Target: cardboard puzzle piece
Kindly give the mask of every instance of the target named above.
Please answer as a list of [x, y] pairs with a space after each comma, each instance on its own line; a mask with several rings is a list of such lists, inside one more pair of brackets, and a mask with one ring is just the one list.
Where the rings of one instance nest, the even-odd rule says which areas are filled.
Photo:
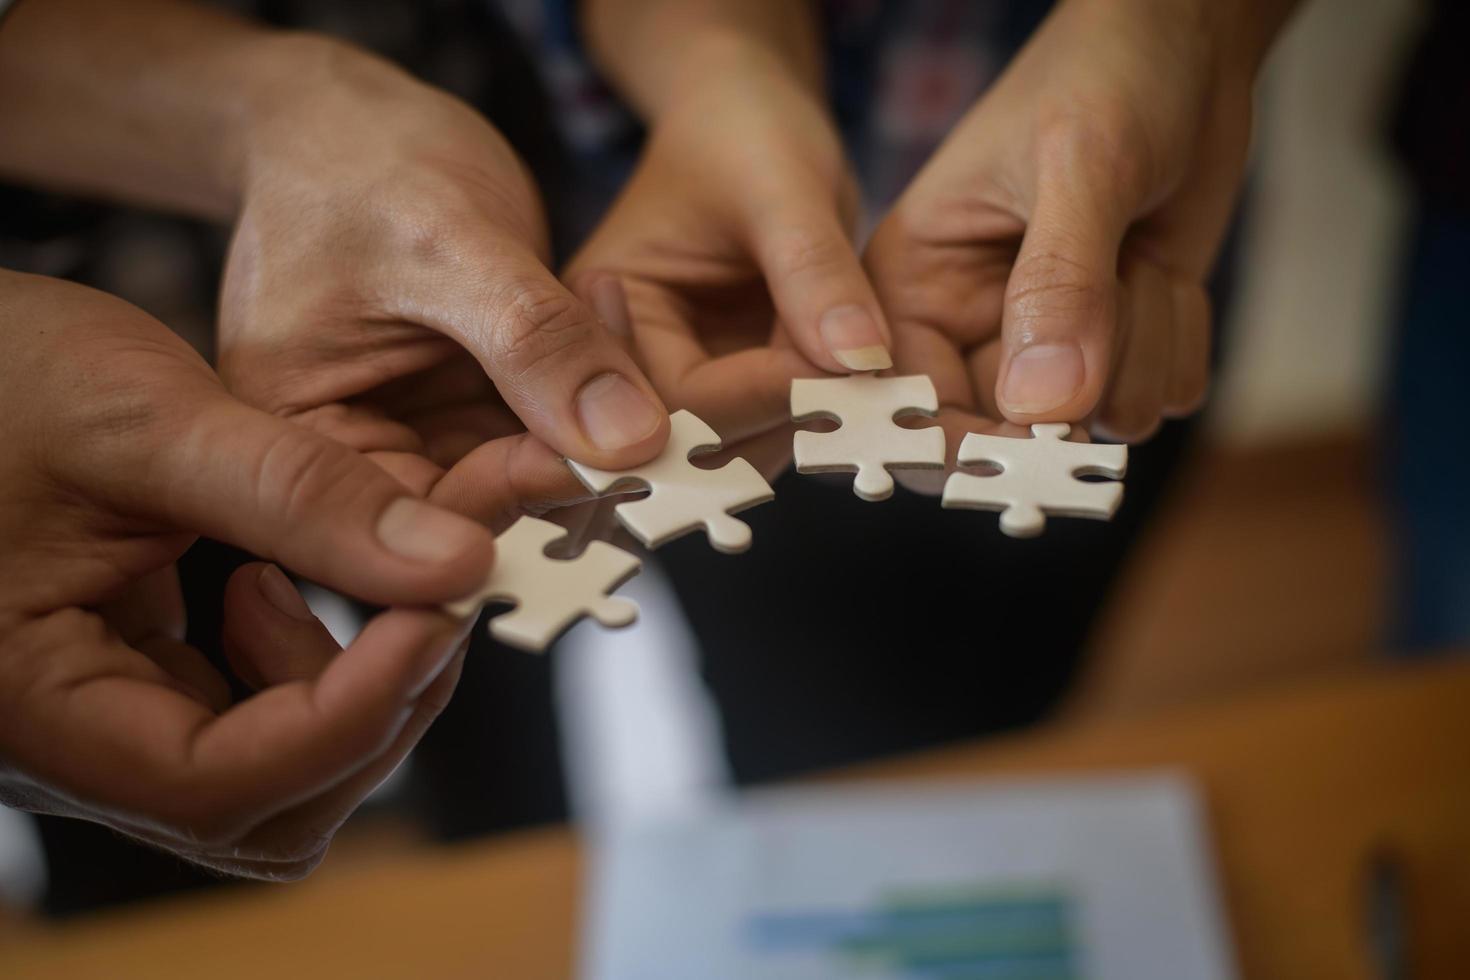
[[454, 615], [470, 616], [487, 602], [510, 601], [516, 608], [489, 621], [490, 634], [503, 643], [528, 652], [540, 652], [583, 615], [590, 615], [607, 628], [631, 625], [638, 617], [638, 607], [630, 600], [606, 595], [637, 573], [642, 565], [638, 557], [604, 542], [592, 542], [580, 556], [570, 559], [557, 559], [546, 556], [546, 547], [566, 536], [567, 531], [555, 523], [524, 516], [498, 537], [495, 562], [486, 584], [474, 595], [447, 606]]
[[687, 532], [704, 527], [712, 547], [724, 553], [740, 553], [749, 548], [752, 537], [749, 525], [729, 515], [775, 498], [771, 486], [747, 460], [737, 457], [719, 469], [705, 470], [692, 464], [689, 457], [701, 452], [720, 449], [720, 437], [692, 412], [681, 410], [671, 414], [672, 433], [664, 451], [650, 463], [622, 472], [604, 471], [572, 461], [567, 461], [580, 480], [593, 492], [601, 494], [644, 486], [650, 491], [649, 497], [616, 505], [614, 512], [623, 526], [648, 548], [656, 548]]
[[1122, 501], [1122, 483], [1083, 482], [1078, 476], [1099, 475], [1118, 480], [1124, 476], [1127, 463], [1127, 446], [1064, 442], [1071, 428], [1067, 423], [1032, 424], [1033, 439], [1015, 438], [967, 433], [957, 455], [961, 466], [994, 465], [1002, 471], [989, 477], [956, 472], [947, 479], [942, 496], [942, 507], [1001, 511], [1000, 530], [1013, 537], [1033, 537], [1043, 532], [1047, 515], [1110, 519]]
[[793, 439], [797, 473], [855, 472], [854, 491], [863, 500], [878, 501], [889, 498], [895, 488], [890, 469], [938, 469], [944, 467], [945, 437], [942, 428], [908, 429], [898, 426], [894, 419], [909, 415], [936, 416], [938, 408], [937, 393], [929, 376], [880, 377], [871, 375], [857, 375], [846, 377], [793, 380], [790, 406], [796, 423], [819, 418], [834, 418], [841, 424], [837, 430], [825, 433], [798, 431]]

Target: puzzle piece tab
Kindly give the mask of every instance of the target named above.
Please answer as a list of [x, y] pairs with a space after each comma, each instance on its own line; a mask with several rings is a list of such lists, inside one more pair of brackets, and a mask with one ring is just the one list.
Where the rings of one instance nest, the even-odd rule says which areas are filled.
[[895, 488], [890, 469], [938, 469], [944, 466], [945, 438], [941, 428], [907, 429], [894, 424], [896, 418], [909, 415], [935, 416], [939, 404], [932, 380], [926, 375], [891, 377], [857, 375], [846, 377], [793, 380], [790, 406], [796, 423], [818, 418], [834, 418], [840, 422], [840, 429], [825, 433], [798, 431], [793, 439], [797, 473], [855, 472], [854, 492], [865, 501], [887, 500]]
[[1047, 515], [1111, 519], [1121, 502], [1124, 490], [1120, 483], [1083, 482], [1075, 477], [1098, 474], [1120, 480], [1126, 472], [1127, 446], [1121, 445], [1082, 444], [1063, 441], [1071, 429], [1067, 423], [1032, 424], [1033, 439], [1023, 439], [968, 433], [958, 450], [959, 465], [996, 465], [1002, 472], [988, 477], [956, 472], [947, 479], [942, 496], [942, 507], [1001, 511], [1000, 530], [1013, 537], [1033, 537], [1043, 532]]
[[623, 472], [604, 471], [569, 460], [568, 465], [591, 491], [602, 494], [643, 485], [650, 491], [648, 498], [618, 504], [613, 510], [623, 526], [648, 548], [656, 548], [687, 532], [703, 526], [713, 547], [724, 553], [740, 553], [749, 548], [752, 536], [749, 526], [730, 514], [774, 499], [773, 489], [748, 461], [737, 457], [719, 469], [705, 470], [690, 463], [691, 455], [720, 448], [720, 437], [692, 412], [681, 410], [671, 414], [672, 433], [663, 452], [651, 462]]
[[530, 517], [522, 517], [497, 539], [495, 563], [484, 586], [474, 595], [446, 607], [455, 615], [468, 616], [489, 601], [511, 601], [516, 608], [489, 621], [490, 634], [505, 644], [530, 652], [540, 652], [582, 615], [590, 615], [607, 628], [626, 626], [637, 620], [638, 608], [632, 601], [606, 595], [636, 574], [642, 565], [638, 557], [604, 542], [592, 542], [580, 556], [572, 559], [553, 559], [544, 554], [548, 546], [567, 535], [567, 530], [553, 523]]

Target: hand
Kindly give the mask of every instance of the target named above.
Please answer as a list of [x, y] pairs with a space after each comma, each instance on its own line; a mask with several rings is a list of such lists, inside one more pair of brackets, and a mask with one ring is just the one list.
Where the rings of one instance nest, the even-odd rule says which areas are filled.
[[931, 374], [938, 388], [952, 448], [963, 430], [985, 431], [1042, 421], [1089, 423], [1096, 432], [1131, 441], [1146, 439], [1165, 418], [1192, 413], [1204, 398], [1208, 379], [1209, 314], [1204, 282], [1231, 214], [1247, 153], [1253, 64], [1224, 45], [1238, 33], [1211, 21], [1232, 4], [1157, 3], [1152, 0], [1065, 0], [987, 95], [963, 119], [897, 203], [868, 246], [865, 262], [893, 326], [898, 372]]
[[[406, 754], [452, 693], [468, 626], [434, 607], [478, 588], [493, 561], [493, 539], [479, 524], [422, 501], [356, 451], [232, 399], [199, 357], [168, 330], [129, 305], [88, 289], [38, 277], [0, 273], [0, 335], [8, 352], [0, 370], [0, 801], [25, 809], [92, 820], [220, 870], [263, 878], [298, 878], [320, 860], [335, 829]], [[368, 601], [399, 606], [376, 617], [342, 654], [278, 568], [257, 562], [236, 572], [225, 595], [224, 641], [237, 674], [259, 692], [233, 707], [225, 681], [183, 637], [183, 610], [174, 563], [200, 533], [228, 542]]]
[[815, 95], [778, 60], [756, 47], [726, 41], [689, 55], [699, 71], [659, 112], [638, 167], [608, 215], [564, 273], [583, 294], [619, 287], [598, 284], [615, 278], [627, 293], [633, 349], [668, 405], [694, 410], [724, 437], [727, 445], [762, 435], [768, 472], [789, 452], [789, 388], [793, 377], [888, 367], [888, 329], [850, 240], [857, 196], [833, 126]]
[[467, 106], [366, 55], [318, 38], [274, 40], [257, 59], [260, 78], [282, 80], [258, 88], [247, 129], [241, 212], [226, 267], [220, 314], [220, 372], [230, 390], [250, 403], [363, 451], [419, 491], [489, 440], [500, 440], [480, 469], [482, 485], [514, 488], [512, 494], [463, 493], [456, 506], [485, 520], [480, 500], [511, 496], [545, 509], [587, 496], [557, 454], [605, 468], [626, 468], [654, 457], [668, 436], [667, 414], [647, 380], [589, 310], [545, 268], [546, 236], [534, 190], [524, 168], [498, 133]]

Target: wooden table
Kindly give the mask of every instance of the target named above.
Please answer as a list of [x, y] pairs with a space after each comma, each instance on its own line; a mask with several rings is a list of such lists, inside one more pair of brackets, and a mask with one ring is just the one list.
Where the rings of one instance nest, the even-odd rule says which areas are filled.
[[[1371, 854], [1391, 854], [1402, 870], [1415, 978], [1470, 977], [1470, 662], [1394, 668], [1301, 690], [1115, 725], [1053, 730], [910, 757], [842, 774], [841, 778], [902, 780], [1174, 766], [1193, 772], [1204, 789], [1219, 868], [1244, 976], [1252, 978], [1368, 980], [1364, 886]], [[64, 927], [23, 932], [0, 947], [2, 977], [225, 978], [564, 978], [572, 973], [582, 857], [575, 836], [559, 829], [429, 852], [373, 868], [326, 874], [303, 884], [173, 900]]]

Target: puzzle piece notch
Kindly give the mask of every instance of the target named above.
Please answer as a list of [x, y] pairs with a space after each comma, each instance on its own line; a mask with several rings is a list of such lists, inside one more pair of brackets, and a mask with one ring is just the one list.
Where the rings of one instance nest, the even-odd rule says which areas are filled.
[[799, 423], [821, 418], [838, 420], [840, 428], [826, 433], [800, 431], [795, 434], [793, 446], [797, 473], [855, 472], [854, 492], [865, 501], [881, 501], [891, 496], [894, 490], [893, 469], [938, 469], [944, 466], [945, 440], [942, 428], [909, 429], [896, 425], [896, 419], [913, 415], [933, 417], [938, 413], [938, 397], [931, 379], [925, 375], [890, 377], [855, 375], [846, 377], [793, 380], [791, 395], [792, 420]]
[[1095, 474], [1121, 480], [1127, 469], [1127, 446], [1064, 442], [1071, 429], [1067, 423], [1032, 424], [1032, 439], [1023, 439], [968, 433], [959, 448], [958, 463], [965, 466], [992, 464], [1001, 468], [997, 475], [984, 476], [954, 472], [944, 484], [942, 507], [999, 510], [1001, 531], [1013, 537], [1031, 537], [1043, 532], [1047, 515], [1110, 519], [1121, 503], [1124, 489], [1120, 483], [1083, 482], [1076, 477]]
[[527, 652], [540, 652], [583, 615], [590, 615], [605, 627], [624, 627], [636, 621], [639, 609], [631, 600], [607, 595], [640, 571], [641, 563], [637, 557], [604, 542], [592, 542], [577, 558], [559, 559], [546, 556], [546, 548], [569, 533], [555, 523], [523, 516], [497, 539], [496, 561], [486, 582], [476, 594], [446, 607], [454, 614], [468, 617], [488, 602], [507, 601], [516, 604], [514, 609], [490, 619], [489, 631], [497, 640]]
[[692, 464], [689, 457], [721, 448], [720, 436], [692, 412], [681, 410], [671, 414], [671, 435], [665, 450], [651, 462], [626, 471], [604, 471], [569, 460], [569, 466], [588, 489], [600, 495], [644, 485], [650, 492], [646, 498], [619, 504], [613, 509], [621, 524], [646, 547], [654, 549], [684, 534], [702, 527], [715, 550], [732, 554], [746, 551], [752, 543], [750, 526], [730, 514], [764, 503], [775, 497], [771, 486], [747, 460], [737, 457], [718, 469], [706, 470]]

